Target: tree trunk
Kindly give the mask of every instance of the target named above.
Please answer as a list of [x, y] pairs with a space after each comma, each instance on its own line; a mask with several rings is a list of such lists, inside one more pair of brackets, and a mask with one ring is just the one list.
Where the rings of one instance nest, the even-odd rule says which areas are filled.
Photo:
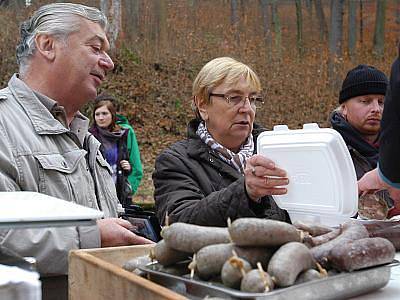
[[296, 7], [296, 11], [297, 29], [297, 44], [298, 52], [301, 59], [303, 56], [304, 49], [303, 46], [303, 32], [302, 28], [303, 24], [302, 17], [302, 9], [301, 0], [296, 0], [295, 3]]
[[237, 0], [232, 0], [230, 1], [231, 5], [231, 17], [230, 15], [231, 25], [233, 30], [236, 46], [239, 47], [240, 45], [239, 23], [238, 4]]
[[328, 36], [328, 32], [326, 20], [325, 15], [323, 10], [322, 1], [320, 0], [315, 0], [314, 3], [316, 11], [316, 14], [319, 26], [320, 40], [322, 41], [326, 41]]
[[400, 24], [400, 0], [396, 0], [396, 24]]
[[348, 4], [348, 52], [351, 59], [352, 61], [354, 58], [355, 53], [357, 38], [357, 22], [356, 18], [357, 14], [357, 2], [353, 1], [349, 1]]
[[387, 0], [381, 0], [377, 1], [376, 11], [376, 15], [375, 28], [373, 41], [374, 49], [374, 54], [379, 58], [383, 58], [384, 52], [385, 19], [386, 1]]
[[154, 2], [153, 19], [155, 24], [154, 29], [154, 34], [156, 49], [156, 56], [155, 58], [157, 62], [159, 62], [161, 53], [163, 49], [166, 49], [167, 45], [167, 29], [166, 2], [163, 0], [155, 0]]
[[343, 22], [343, 12], [344, 0], [332, 0], [331, 5], [331, 31], [329, 37], [329, 53], [328, 70], [328, 74], [331, 85], [334, 90], [338, 90], [340, 86], [340, 79], [338, 75], [339, 64], [342, 53]]
[[121, 27], [121, 0], [111, 0], [111, 3], [109, 3], [109, 0], [101, 0], [100, 4], [101, 10], [107, 17], [109, 22], [108, 31], [107, 33], [110, 44], [110, 49], [111, 53], [115, 53], [116, 49], [116, 45], [118, 37]]
[[359, 1], [360, 13], [360, 32], [359, 37], [360, 43], [362, 46], [363, 42], [363, 31], [364, 27], [363, 18], [363, 0], [361, 0]]
[[260, 0], [261, 11], [262, 15], [263, 29], [265, 45], [266, 46], [267, 54], [268, 61], [272, 60], [271, 59], [272, 37], [271, 34], [270, 22], [271, 18], [270, 17], [268, 8], [269, 2], [269, 0]]
[[275, 42], [275, 46], [279, 57], [281, 53], [281, 29], [280, 20], [278, 12], [278, 5], [277, 0], [271, 0], [271, 9], [272, 21], [274, 30]]
[[139, 0], [125, 0], [124, 5], [124, 19], [123, 17], [124, 22], [123, 22], [125, 30], [126, 36], [126, 38], [135, 43], [137, 40], [139, 36], [139, 24], [140, 26], [139, 18], [140, 14], [139, 13], [140, 11]]

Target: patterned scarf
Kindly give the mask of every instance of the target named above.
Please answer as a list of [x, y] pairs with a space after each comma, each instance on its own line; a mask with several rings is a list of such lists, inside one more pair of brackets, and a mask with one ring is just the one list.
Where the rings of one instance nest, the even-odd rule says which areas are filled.
[[243, 176], [246, 163], [246, 159], [252, 156], [254, 151], [254, 144], [252, 134], [249, 135], [245, 143], [241, 145], [239, 152], [235, 153], [228, 149], [224, 147], [216, 141], [215, 141], [211, 135], [208, 131], [204, 122], [200, 122], [196, 133], [202, 141], [218, 154], [221, 159], [229, 164], [239, 171]]

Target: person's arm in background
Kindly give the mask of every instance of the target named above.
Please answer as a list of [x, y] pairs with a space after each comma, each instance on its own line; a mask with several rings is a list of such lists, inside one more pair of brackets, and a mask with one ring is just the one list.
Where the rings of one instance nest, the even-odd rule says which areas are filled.
[[123, 116], [118, 114], [116, 119], [118, 119], [117, 124], [124, 128], [128, 129], [127, 144], [127, 149], [129, 153], [129, 163], [131, 164], [132, 170], [128, 178], [131, 185], [132, 190], [132, 194], [135, 194], [137, 190], [143, 176], [143, 171], [140, 157], [140, 153], [139, 148], [136, 137], [133, 127], [129, 124], [128, 120]]
[[379, 152], [379, 162], [377, 168], [367, 173], [358, 181], [359, 192], [369, 192], [384, 189], [388, 189], [392, 199], [398, 202], [400, 201], [400, 115], [400, 63], [398, 57], [392, 65], [390, 80], [390, 84], [385, 99], [385, 105], [381, 125], [381, 132]]

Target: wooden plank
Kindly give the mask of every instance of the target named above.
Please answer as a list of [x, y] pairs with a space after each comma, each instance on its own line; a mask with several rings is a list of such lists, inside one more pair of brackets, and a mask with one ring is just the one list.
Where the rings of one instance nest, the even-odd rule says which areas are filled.
[[69, 257], [69, 300], [110, 299], [114, 300], [121, 299], [165, 299], [182, 300], [186, 298], [168, 289], [125, 270], [119, 267], [128, 259], [148, 253], [151, 246], [131, 246], [127, 247], [120, 247], [97, 249], [71, 251]]

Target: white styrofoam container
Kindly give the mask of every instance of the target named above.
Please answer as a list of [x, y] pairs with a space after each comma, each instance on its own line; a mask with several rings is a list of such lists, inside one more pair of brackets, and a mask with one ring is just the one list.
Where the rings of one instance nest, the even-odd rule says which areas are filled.
[[285, 125], [276, 125], [273, 131], [266, 131], [260, 134], [257, 140], [257, 152], [274, 161], [277, 166], [287, 171], [289, 182], [287, 194], [273, 196], [278, 206], [288, 211], [292, 221], [303, 221], [335, 226], [340, 224], [347, 220], [357, 212], [358, 202], [357, 180], [353, 163], [345, 143], [340, 134], [333, 129], [325, 128], [319, 128], [316, 123], [303, 124], [303, 129], [291, 130]]

